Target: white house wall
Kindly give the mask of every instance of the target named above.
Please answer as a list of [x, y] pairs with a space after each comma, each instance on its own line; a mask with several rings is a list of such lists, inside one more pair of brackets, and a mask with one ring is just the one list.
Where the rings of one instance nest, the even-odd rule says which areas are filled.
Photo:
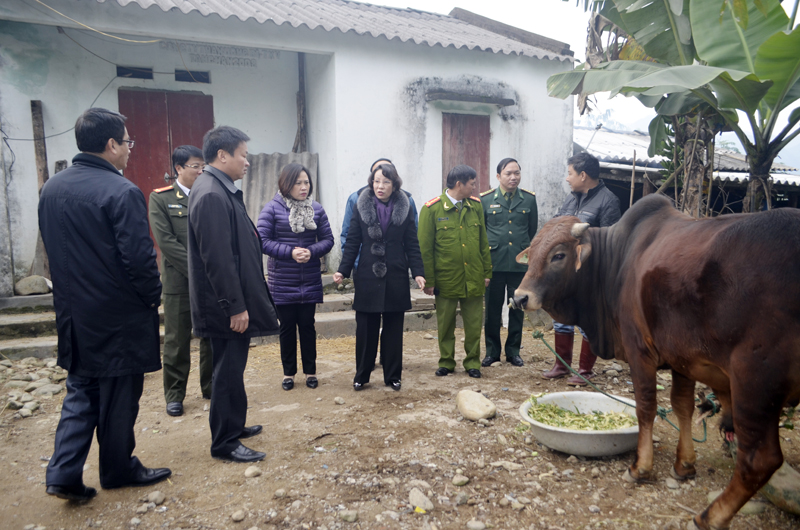
[[[144, 10], [134, 3], [122, 8], [115, 2], [52, 0], [48, 4], [84, 23], [113, 34], [135, 35], [132, 39], [177, 39], [184, 42], [206, 42], [279, 51], [272, 59], [259, 59], [257, 68], [195, 64], [184, 58], [189, 69], [211, 71], [211, 84], [176, 83], [172, 75], [156, 75], [153, 81], [115, 79], [95, 104], [116, 110], [118, 87], [137, 86], [164, 90], [198, 90], [214, 97], [215, 123], [237, 126], [251, 135], [251, 152], [288, 152], [296, 132], [297, 51], [306, 52], [308, 149], [319, 154], [319, 199], [326, 208], [337, 239], [347, 195], [365, 184], [370, 163], [379, 156], [391, 157], [419, 206], [441, 192], [442, 156], [441, 111], [489, 114], [491, 131], [490, 168], [506, 155], [518, 158], [523, 170], [522, 187], [536, 191], [542, 222], [553, 215], [565, 196], [566, 161], [572, 149], [572, 102], [546, 97], [546, 78], [553, 73], [571, 68], [568, 63], [407, 43], [349, 33], [245, 21], [162, 10], [156, 6]], [[40, 22], [48, 27], [0, 21], [0, 114], [4, 131], [13, 138], [31, 138], [30, 99], [42, 99], [47, 135], [66, 130], [115, 74], [115, 66], [92, 57], [56, 31], [52, 25], [75, 26], [65, 19], [20, 3], [0, 3], [0, 19]], [[36, 174], [32, 142], [11, 142], [16, 159], [9, 192], [16, 275], [24, 277], [33, 257], [36, 235]], [[120, 65], [149, 67], [166, 72], [185, 68], [174, 47], [159, 43], [147, 45], [123, 43], [84, 30], [66, 29], [72, 37], [100, 55]], [[465, 90], [477, 83], [514, 95], [517, 105], [501, 109], [495, 105], [427, 103], [409, 88], [439, 82]], [[76, 150], [72, 133], [46, 140], [51, 175], [55, 160], [72, 158]], [[3, 145], [2, 159], [7, 170], [11, 157]], [[338, 262], [338, 243], [331, 262]]]

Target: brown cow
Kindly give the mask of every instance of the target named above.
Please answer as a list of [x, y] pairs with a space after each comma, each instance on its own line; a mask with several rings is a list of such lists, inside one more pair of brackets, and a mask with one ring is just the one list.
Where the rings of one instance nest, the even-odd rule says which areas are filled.
[[676, 211], [664, 196], [649, 196], [639, 201], [611, 228], [591, 228], [574, 217], [560, 217], [549, 221], [516, 259], [530, 267], [512, 301], [529, 312], [542, 307], [557, 321], [580, 326], [589, 337], [593, 351], [600, 357], [626, 360], [630, 364], [637, 404], [639, 439], [636, 458], [625, 477], [636, 481], [651, 480], [653, 463], [652, 428], [656, 410], [656, 369], [666, 367], [673, 369], [672, 403], [681, 431], [672, 475], [683, 480], [695, 475], [691, 427], [695, 380], [711, 386], [732, 418], [739, 443], [735, 473], [722, 495], [693, 520], [699, 529], [726, 529], [734, 515], [783, 463], [777, 426], [782, 408], [800, 399], [800, 210], [782, 209], [747, 215], [729, 215], [698, 221]]

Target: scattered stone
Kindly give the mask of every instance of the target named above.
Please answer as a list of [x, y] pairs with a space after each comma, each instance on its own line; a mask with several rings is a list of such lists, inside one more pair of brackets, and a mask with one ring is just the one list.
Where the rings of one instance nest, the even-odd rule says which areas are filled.
[[3, 367], [11, 368], [13, 367], [13, 363], [10, 360], [6, 359], [2, 359], [4, 360], [0, 360], [0, 366], [5, 366]]
[[38, 275], [33, 275], [25, 278], [16, 283], [14, 290], [16, 295], [23, 296], [38, 294], [47, 294], [52, 290], [48, 280], [42, 276]]
[[526, 436], [524, 439], [524, 443], [528, 445], [532, 444], [533, 442], [533, 438], [530, 436]]
[[18, 401], [11, 399], [8, 403], [7, 408], [11, 410], [19, 410], [23, 408], [24, 404]]
[[556, 508], [555, 512], [556, 512], [557, 515], [565, 515], [566, 513], [566, 511], [564, 509], [560, 508]]
[[238, 510], [231, 515], [231, 519], [235, 522], [240, 522], [244, 520], [246, 516], [246, 514], [244, 510]]
[[502, 434], [498, 434], [497, 437], [497, 442], [502, 445], [507, 445], [507, 441], [506, 437]]
[[531, 500], [526, 497], [522, 496], [518, 497], [517, 496], [517, 501], [525, 505], [527, 505], [531, 504]]
[[294, 511], [295, 510], [299, 509], [302, 505], [301, 501], [300, 500], [296, 500], [292, 503], [291, 507]]
[[511, 504], [512, 509], [520, 511], [518, 510], [520, 510], [524, 509], [525, 505], [517, 501], [513, 501]]
[[468, 496], [464, 491], [457, 493], [454, 499], [454, 503], [458, 506], [465, 505], [468, 501]]
[[470, 530], [484, 530], [486, 529], [486, 525], [482, 522], [473, 519], [469, 521], [468, 521], [466, 525], [467, 529]]
[[245, 471], [245, 477], [248, 478], [252, 478], [260, 476], [262, 474], [260, 469], [256, 466], [249, 466]]
[[22, 418], [26, 418], [31, 416], [32, 415], [32, 411], [28, 409], [24, 408], [23, 408], [18, 411], [18, 413]]
[[494, 417], [496, 413], [496, 406], [482, 394], [470, 390], [464, 389], [458, 393], [456, 400], [456, 404], [460, 413], [466, 418], [473, 421]]
[[434, 505], [433, 504], [428, 497], [417, 488], [412, 488], [409, 494], [409, 502], [412, 506], [416, 508], [420, 508], [426, 511], [430, 511], [434, 509]]
[[[487, 427], [491, 424], [490, 423], [487, 419], [483, 418], [482, 418], [478, 420], [477, 423], [483, 426]], [[463, 419], [463, 416], [462, 417]]]
[[571, 456], [567, 458], [566, 462], [572, 464], [578, 463], [578, 459], [575, 455], [571, 455]]
[[358, 519], [358, 512], [355, 510], [341, 510], [339, 514], [340, 519], [346, 522], [356, 522]]
[[665, 481], [667, 488], [672, 489], [679, 489], [680, 485], [677, 480], [671, 477], [667, 477]]
[[345, 404], [345, 400], [341, 397], [335, 397], [334, 399], [334, 403], [338, 405], [343, 405]]
[[408, 403], [406, 406], [406, 408], [410, 409], [414, 409], [414, 404], [412, 403]]
[[506, 507], [509, 506], [511, 501], [505, 497], [501, 499], [498, 504], [502, 507]]
[[152, 492], [148, 494], [147, 500], [157, 505], [161, 505], [166, 499], [166, 495], [162, 492], [157, 490]]
[[463, 486], [469, 483], [469, 478], [463, 475], [458, 474], [454, 476], [452, 480], [452, 484], [456, 486]]
[[40, 405], [38, 401], [31, 401], [24, 404], [23, 409], [25, 409], [29, 410], [33, 412], [39, 409]]
[[600, 469], [596, 467], [593, 467], [591, 471], [591, 474], [592, 478], [598, 478], [600, 475]]
[[623, 369], [622, 365], [621, 365], [617, 363], [612, 363], [610, 367], [610, 369], [615, 370], [619, 372], [621, 372]]
[[29, 393], [25, 392], [19, 396], [19, 401], [23, 403], [26, 403], [34, 400], [33, 396]]
[[36, 396], [43, 396], [47, 394], [54, 395], [60, 393], [63, 389], [62, 385], [58, 384], [54, 384], [50, 383], [52, 384], [47, 384], [33, 391], [32, 394]]
[[409, 486], [413, 488], [414, 487], [418, 488], [421, 490], [426, 491], [431, 489], [431, 487], [429, 483], [423, 480], [412, 480], [409, 482]]
[[134, 526], [138, 526], [141, 522], [140, 518], [134, 517], [129, 521], [130, 525]]
[[143, 504], [137, 508], [136, 511], [137, 514], [143, 514], [147, 513], [149, 506], [148, 508], [148, 504]]
[[14, 373], [10, 379], [12, 381], [19, 381], [30, 382], [34, 380], [33, 376], [27, 373]]
[[274, 498], [284, 498], [286, 495], [286, 490], [281, 488], [281, 489], [276, 490], [273, 495]]
[[423, 339], [429, 340], [433, 340], [435, 337], [429, 333], [427, 333], [423, 335]]
[[599, 507], [595, 505], [590, 505], [588, 508], [589, 512], [594, 514], [599, 513], [601, 511]]
[[617, 377], [621, 374], [616, 370], [610, 369], [605, 371], [605, 375], [609, 377]]
[[5, 384], [5, 388], [11, 388], [24, 389], [29, 383], [28, 381], [24, 381], [10, 380]]
[[49, 378], [43, 378], [35, 381], [31, 382], [25, 387], [24, 392], [31, 392], [46, 385], [53, 384]]
[[682, 528], [681, 523], [679, 519], [672, 519], [666, 523], [662, 526], [661, 530], [682, 530]]
[[516, 471], [522, 469], [523, 465], [512, 462], [506, 461], [496, 461], [489, 464], [493, 467], [502, 467], [509, 471]]

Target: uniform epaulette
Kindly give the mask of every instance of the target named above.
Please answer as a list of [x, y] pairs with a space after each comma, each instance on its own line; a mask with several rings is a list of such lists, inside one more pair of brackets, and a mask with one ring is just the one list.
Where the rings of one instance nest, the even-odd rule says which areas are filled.
[[480, 198], [478, 197], [472, 196], [468, 197], [472, 200], [479, 202], [481, 202]]
[[432, 199], [425, 203], [425, 207], [429, 207], [441, 200], [441, 196], [439, 196]]
[[494, 189], [490, 189], [480, 194], [481, 198], [482, 197], [494, 192], [496, 190]]
[[167, 191], [174, 189], [174, 186], [172, 185], [164, 187], [161, 188], [155, 189], [152, 192], [159, 193]]
[[521, 188], [519, 188], [519, 189], [532, 195], [535, 195], [535, 192], [531, 191]]

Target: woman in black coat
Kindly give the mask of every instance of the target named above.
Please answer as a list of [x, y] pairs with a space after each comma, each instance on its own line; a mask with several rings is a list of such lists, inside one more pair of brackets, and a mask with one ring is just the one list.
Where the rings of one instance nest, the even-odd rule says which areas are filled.
[[408, 272], [410, 268], [419, 288], [425, 288], [424, 269], [417, 237], [416, 226], [408, 198], [401, 190], [402, 181], [393, 165], [384, 163], [373, 170], [368, 180], [368, 185], [359, 196], [352, 218], [339, 270], [334, 275], [334, 281], [339, 284], [344, 277], [349, 277], [360, 248], [359, 263], [355, 273], [356, 290], [353, 308], [356, 312], [356, 373], [353, 386], [357, 392], [368, 383], [375, 365], [379, 336], [382, 356], [385, 384], [399, 391], [401, 387], [404, 312], [411, 309], [410, 290]]

